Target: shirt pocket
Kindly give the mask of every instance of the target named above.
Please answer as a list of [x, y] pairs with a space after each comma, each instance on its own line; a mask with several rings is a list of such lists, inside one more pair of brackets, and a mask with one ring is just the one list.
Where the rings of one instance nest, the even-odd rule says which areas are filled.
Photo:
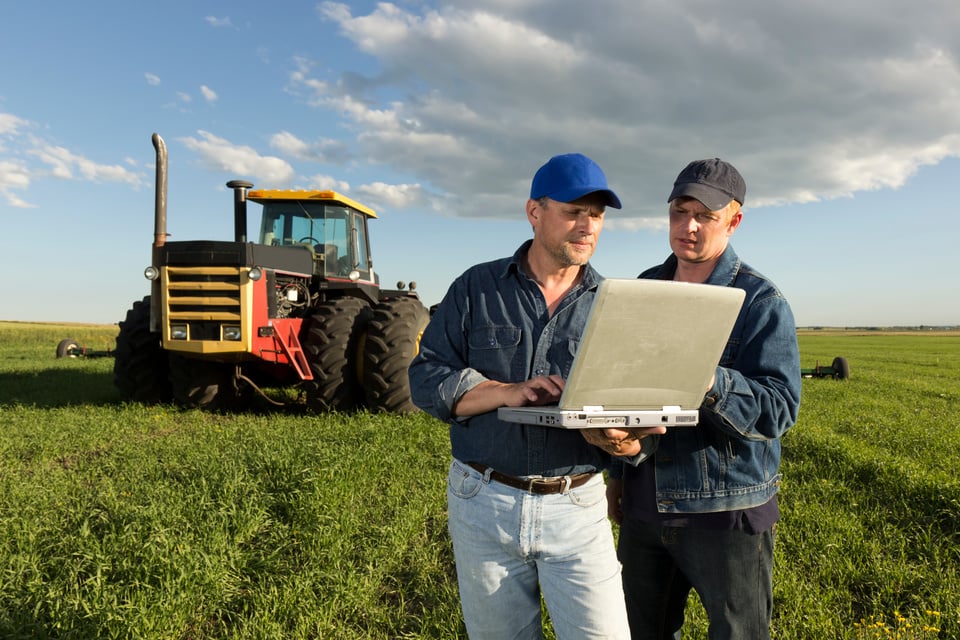
[[521, 339], [522, 331], [519, 327], [504, 325], [490, 325], [473, 329], [468, 336], [468, 344], [470, 351], [470, 360], [469, 365], [483, 374], [492, 377], [500, 377], [513, 374], [513, 364], [517, 354]]

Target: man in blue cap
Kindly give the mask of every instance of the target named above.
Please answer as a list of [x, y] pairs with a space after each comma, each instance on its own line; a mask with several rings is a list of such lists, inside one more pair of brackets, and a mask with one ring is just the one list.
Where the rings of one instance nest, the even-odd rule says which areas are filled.
[[454, 281], [426, 329], [409, 373], [413, 401], [425, 411], [449, 423], [453, 459], [448, 474], [448, 527], [453, 543], [464, 620], [470, 639], [541, 638], [540, 596], [544, 598], [557, 638], [629, 638], [619, 565], [606, 512], [605, 486], [600, 472], [611, 458], [600, 449], [588, 444], [580, 432], [499, 421], [497, 407], [557, 403], [601, 277], [589, 264], [602, 227], [606, 207], [622, 207], [600, 167], [582, 153], [551, 157], [535, 174], [525, 212], [534, 234], [511, 257], [473, 266]]

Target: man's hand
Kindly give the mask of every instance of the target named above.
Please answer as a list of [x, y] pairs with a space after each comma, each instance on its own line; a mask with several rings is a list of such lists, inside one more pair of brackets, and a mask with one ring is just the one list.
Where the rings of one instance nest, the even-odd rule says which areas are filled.
[[581, 429], [582, 436], [591, 444], [614, 456], [631, 457], [638, 455], [642, 449], [641, 439], [649, 435], [666, 433], [666, 428], [662, 426], [649, 427], [626, 429], [607, 428], [603, 429]]
[[454, 406], [454, 414], [460, 416], [472, 416], [491, 411], [504, 406], [515, 407], [531, 405], [544, 405], [558, 402], [565, 383], [564, 379], [557, 375], [536, 377], [522, 382], [506, 383], [490, 380], [480, 383], [462, 396]]

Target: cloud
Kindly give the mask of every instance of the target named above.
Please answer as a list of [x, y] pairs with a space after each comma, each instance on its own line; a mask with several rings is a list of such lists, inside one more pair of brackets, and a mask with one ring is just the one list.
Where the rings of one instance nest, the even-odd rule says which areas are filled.
[[156, 75], [152, 73], [145, 73], [144, 75], [146, 80], [149, 85], [154, 86], [161, 84], [161, 79]]
[[388, 184], [380, 182], [375, 182], [359, 186], [356, 190], [359, 198], [365, 202], [375, 203], [378, 208], [405, 209], [413, 208], [426, 201], [426, 195], [419, 184]]
[[233, 178], [248, 177], [256, 183], [262, 183], [274, 188], [290, 185], [294, 178], [294, 171], [290, 164], [279, 158], [271, 156], [262, 156], [251, 147], [233, 144], [208, 132], [200, 130], [197, 137], [184, 137], [179, 139], [187, 148], [199, 154], [201, 163], [210, 169], [227, 173]]
[[304, 161], [341, 164], [347, 161], [351, 157], [345, 144], [341, 141], [329, 139], [322, 139], [309, 143], [301, 140], [293, 134], [287, 131], [282, 131], [270, 137], [270, 147], [285, 155]]
[[217, 101], [218, 97], [217, 93], [205, 85], [202, 85], [200, 88], [201, 93], [206, 101], [211, 104]]
[[[0, 135], [5, 136], [9, 136], [17, 133], [22, 129], [27, 127], [29, 123], [27, 121], [8, 113], [0, 113]], [[2, 139], [0, 139], [0, 144], [2, 144]]]
[[348, 182], [326, 175], [322, 175], [318, 174], [313, 176], [308, 179], [308, 188], [318, 190], [333, 190], [345, 194], [350, 193], [350, 186]]
[[63, 147], [46, 144], [41, 144], [28, 152], [49, 167], [49, 174], [56, 178], [70, 180], [74, 179], [77, 173], [82, 179], [98, 182], [114, 182], [125, 183], [138, 188], [141, 183], [141, 176], [119, 165], [105, 165], [97, 163], [85, 157], [78, 155]]
[[334, 23], [342, 36], [375, 62], [375, 74], [322, 72], [326, 67], [301, 57], [289, 78], [291, 90], [305, 94], [314, 107], [338, 114], [355, 134], [350, 144], [356, 156], [372, 158], [410, 176], [425, 191], [456, 200], [458, 215], [512, 215], [534, 172], [550, 155], [577, 150], [598, 160], [625, 203], [624, 217], [662, 216], [667, 192], [677, 172], [691, 159], [718, 156], [736, 163], [748, 180], [748, 207], [840, 198], [859, 191], [899, 187], [921, 167], [960, 153], [960, 14], [948, 0], [919, 0], [913, 3], [879, 0], [867, 16], [857, 7], [821, 0], [797, 6], [751, 0], [736, 4], [637, 3], [630, 0], [608, 0], [568, 5], [561, 12], [552, 3], [454, 0], [435, 10], [424, 5], [378, 3], [370, 12], [354, 15], [349, 4], [326, 2], [318, 6], [319, 18]]
[[30, 172], [23, 163], [7, 160], [0, 160], [0, 194], [9, 206], [16, 208], [31, 208], [34, 206], [19, 197], [15, 192], [17, 190], [26, 190], [30, 184]]
[[217, 28], [228, 27], [232, 27], [231, 19], [228, 17], [219, 18], [214, 16], [206, 16], [204, 20], [211, 26]]
[[36, 128], [33, 123], [9, 113], [0, 113], [0, 196], [9, 206], [17, 208], [29, 208], [34, 206], [16, 193], [27, 190], [34, 182], [50, 178], [65, 180], [81, 179], [102, 183], [123, 183], [138, 189], [142, 182], [141, 175], [116, 164], [111, 165], [101, 164], [61, 146], [54, 145], [31, 132]]

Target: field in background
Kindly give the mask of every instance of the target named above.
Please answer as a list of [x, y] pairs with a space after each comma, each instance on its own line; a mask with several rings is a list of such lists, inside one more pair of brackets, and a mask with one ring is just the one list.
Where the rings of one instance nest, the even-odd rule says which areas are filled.
[[[450, 451], [444, 425], [425, 416], [309, 415], [296, 409], [228, 415], [120, 404], [112, 387], [112, 359], [55, 359], [56, 343], [68, 337], [93, 350], [112, 349], [116, 327], [0, 322], [0, 568], [0, 638], [462, 638], [452, 556], [445, 530], [444, 477]], [[886, 333], [805, 331], [799, 336], [804, 369], [843, 355], [850, 362], [851, 380], [805, 379], [800, 421], [784, 440], [782, 519], [777, 533], [775, 639], [960, 638], [960, 481], [956, 476], [960, 446], [960, 338], [956, 335], [891, 335]], [[693, 602], [685, 637], [706, 638], [702, 610]]]

